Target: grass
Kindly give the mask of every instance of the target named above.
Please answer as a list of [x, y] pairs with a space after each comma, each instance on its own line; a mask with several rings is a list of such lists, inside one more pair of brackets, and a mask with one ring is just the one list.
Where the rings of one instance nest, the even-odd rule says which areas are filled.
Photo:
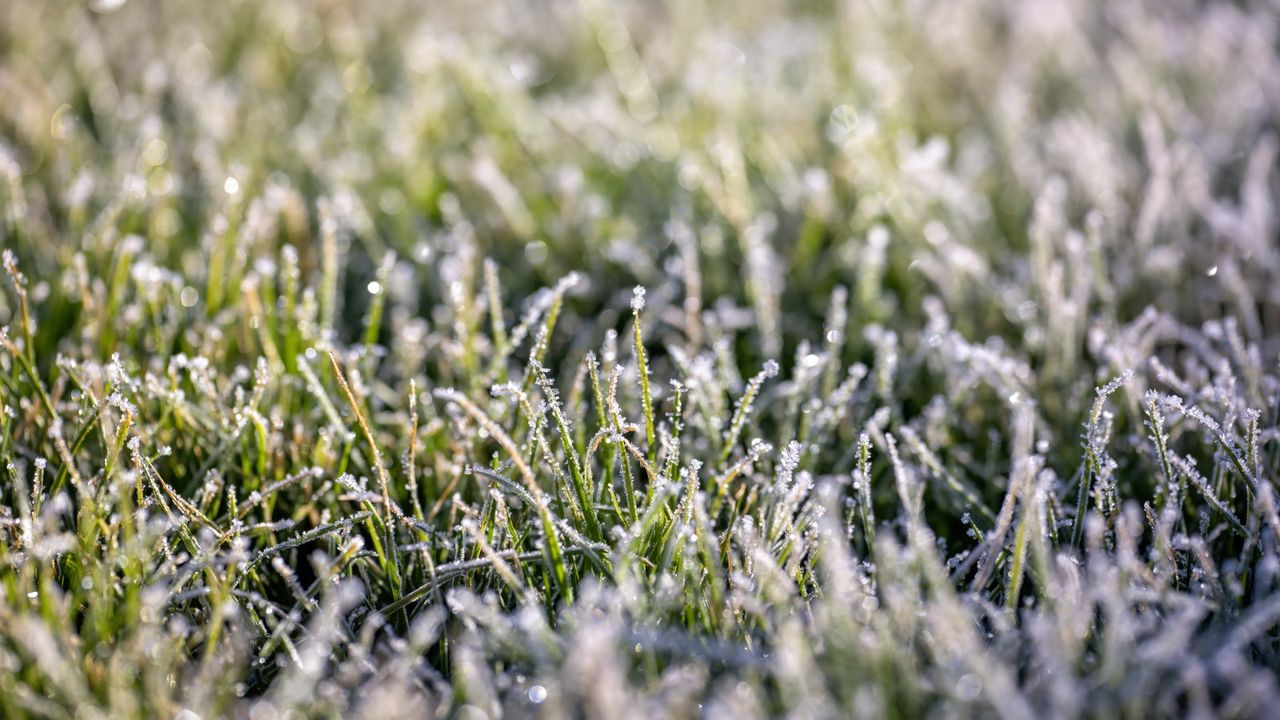
[[1280, 252], [1276, 240], [1277, 12], [1265, 4], [1062, 0], [1033, 10], [1008, 2], [631, 3], [53, 2], [0, 4], [0, 327], [0, 716], [57, 718], [498, 716], [1265, 717], [1280, 699], [1280, 464]]

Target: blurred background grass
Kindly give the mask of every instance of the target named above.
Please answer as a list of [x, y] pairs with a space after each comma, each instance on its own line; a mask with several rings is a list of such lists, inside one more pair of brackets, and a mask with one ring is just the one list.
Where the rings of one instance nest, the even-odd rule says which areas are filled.
[[[398, 337], [412, 318], [447, 323], [452, 283], [478, 286], [478, 257], [495, 260], [510, 304], [574, 271], [582, 273], [566, 335], [580, 351], [623, 318], [631, 285], [642, 284], [692, 318], [709, 309], [724, 326], [754, 325], [736, 344], [745, 369], [771, 356], [788, 364], [801, 340], [818, 336], [833, 287], [850, 286], [855, 328], [887, 324], [912, 345], [926, 329], [928, 298], [938, 298], [952, 327], [971, 341], [1012, 348], [1036, 370], [1033, 390], [1052, 424], [1073, 428], [1095, 384], [1133, 363], [1100, 348], [1150, 306], [1192, 327], [1229, 312], [1248, 339], [1274, 350], [1280, 297], [1271, 209], [1278, 89], [1274, 14], [1265, 3], [961, 2], [532, 3], [70, 2], [6, 2], [0, 9], [0, 127], [11, 217], [6, 241], [47, 295], [35, 354], [46, 370], [60, 347], [106, 359], [122, 341], [152, 352], [157, 344], [230, 362], [257, 352], [238, 306], [242, 288], [262, 286], [261, 303], [288, 294], [277, 280], [283, 246], [293, 247], [302, 286], [322, 275], [321, 205], [329, 207], [337, 263], [320, 300], [343, 342], [361, 338], [380, 266], [392, 303], [376, 339]], [[108, 301], [92, 307], [50, 286], [108, 283]], [[654, 329], [659, 347], [700, 330], [674, 316]], [[195, 322], [221, 329], [219, 347], [196, 347], [180, 329]], [[173, 332], [140, 329], [148, 291]], [[849, 333], [852, 355], [869, 361], [871, 345], [858, 330]], [[697, 272], [701, 296], [680, 303], [688, 273]], [[139, 258], [157, 268], [150, 291]], [[164, 270], [183, 280], [167, 293]]]

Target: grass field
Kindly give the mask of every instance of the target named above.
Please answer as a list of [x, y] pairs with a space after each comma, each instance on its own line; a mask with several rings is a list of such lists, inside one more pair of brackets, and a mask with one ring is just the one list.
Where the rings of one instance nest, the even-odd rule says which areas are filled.
[[1036, 718], [1271, 717], [1280, 702], [1280, 23], [1276, 2], [1088, 0], [609, 1], [0, 0], [0, 716], [61, 718], [540, 717]]

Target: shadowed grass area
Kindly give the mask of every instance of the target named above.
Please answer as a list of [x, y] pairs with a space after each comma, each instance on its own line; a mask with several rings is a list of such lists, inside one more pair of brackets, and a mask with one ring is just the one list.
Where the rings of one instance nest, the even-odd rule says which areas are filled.
[[7, 717], [904, 717], [1265, 717], [1279, 700], [1280, 249], [1275, 215], [1280, 13], [1268, 3], [948, 0], [712, 3], [581, 2], [490, 3], [49, 1], [0, 3], [0, 462], [0, 715]]

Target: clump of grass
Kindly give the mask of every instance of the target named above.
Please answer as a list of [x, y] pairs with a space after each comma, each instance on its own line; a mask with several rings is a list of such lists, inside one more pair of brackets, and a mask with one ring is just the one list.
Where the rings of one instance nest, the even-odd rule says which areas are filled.
[[1262, 717], [1280, 702], [1280, 513], [1280, 318], [1275, 119], [1280, 113], [1274, 9], [1235, 3], [1064, 2], [1038, 13], [1007, 2], [662, 7], [631, 3], [474, 6], [401, 3], [148, 4], [55, 2], [0, 4], [0, 246], [0, 714], [5, 717], [860, 716]]

